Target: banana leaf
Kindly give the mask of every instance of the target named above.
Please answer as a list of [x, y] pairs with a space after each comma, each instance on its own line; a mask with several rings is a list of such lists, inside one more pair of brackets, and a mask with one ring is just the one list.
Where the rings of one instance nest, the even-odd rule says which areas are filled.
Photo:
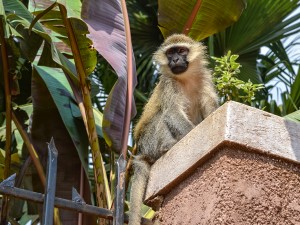
[[158, 0], [158, 22], [163, 35], [166, 37], [174, 33], [184, 33], [190, 36], [196, 40], [201, 40], [215, 33], [223, 30], [238, 20], [246, 4], [245, 0], [213, 0], [215, 1], [207, 0]]
[[[120, 153], [122, 146], [122, 142], [124, 131], [125, 112], [126, 104], [126, 97], [128, 77], [127, 70], [127, 58], [126, 47], [133, 53], [132, 46], [126, 46], [126, 40], [124, 19], [120, 1], [114, 0], [83, 0], [81, 16], [88, 25], [90, 34], [89, 36], [93, 41], [94, 47], [108, 62], [113, 68], [118, 76], [118, 80], [113, 87], [109, 95], [104, 109], [103, 126], [103, 131], [106, 141], [111, 148]], [[133, 89], [136, 85], [136, 78], [135, 61], [132, 57], [132, 64], [133, 70], [131, 75], [133, 78]], [[135, 116], [136, 110], [135, 105], [133, 100], [131, 116]]]

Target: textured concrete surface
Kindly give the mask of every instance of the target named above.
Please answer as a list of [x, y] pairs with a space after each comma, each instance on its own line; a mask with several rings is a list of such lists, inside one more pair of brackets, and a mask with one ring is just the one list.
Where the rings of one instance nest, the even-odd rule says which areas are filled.
[[175, 188], [170, 191], [166, 196], [158, 215], [158, 220], [160, 225], [223, 225], [227, 224], [234, 225], [267, 225], [271, 224], [282, 225], [300, 224], [300, 168], [298, 164], [288, 163], [281, 159], [275, 159], [271, 157], [251, 152], [243, 151], [236, 149], [225, 148], [217, 153], [202, 166], [196, 169], [194, 173]]
[[[152, 166], [145, 198], [147, 203], [157, 195], [165, 195], [173, 188], [190, 175], [197, 168], [209, 159], [220, 150], [226, 148], [232, 148], [251, 151], [254, 153], [260, 153], [289, 161], [298, 163], [300, 159], [300, 124], [285, 120], [282, 118], [266, 112], [234, 102], [229, 102], [221, 107], [207, 118], [163, 156]], [[212, 173], [211, 179], [214, 177]]]

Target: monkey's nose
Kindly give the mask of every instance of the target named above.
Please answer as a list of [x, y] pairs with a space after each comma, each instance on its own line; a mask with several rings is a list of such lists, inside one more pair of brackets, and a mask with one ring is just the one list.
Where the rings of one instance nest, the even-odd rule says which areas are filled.
[[173, 58], [173, 62], [176, 63], [178, 62], [179, 58]]

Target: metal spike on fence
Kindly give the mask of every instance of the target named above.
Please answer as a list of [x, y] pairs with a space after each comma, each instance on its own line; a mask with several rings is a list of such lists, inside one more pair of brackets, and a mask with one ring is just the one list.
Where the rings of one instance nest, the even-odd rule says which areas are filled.
[[78, 204], [82, 204], [80, 205], [86, 204], [86, 203], [82, 198], [76, 189], [73, 187], [72, 190], [72, 201]]
[[42, 225], [52, 225], [53, 223], [54, 205], [56, 186], [56, 180], [57, 166], [57, 162], [58, 152], [55, 146], [53, 138], [51, 138], [51, 140], [49, 144], [48, 145], [48, 156], [47, 171], [46, 176], [47, 182], [46, 186], [44, 203], [43, 208], [43, 216]]
[[115, 201], [114, 218], [113, 225], [123, 225], [124, 223], [124, 209], [125, 189], [125, 177], [126, 165], [126, 161], [122, 153], [116, 163], [117, 181], [116, 191], [115, 196]]
[[0, 185], [2, 187], [14, 187], [15, 185], [16, 174], [14, 174], [12, 175], [6, 179], [1, 182]]

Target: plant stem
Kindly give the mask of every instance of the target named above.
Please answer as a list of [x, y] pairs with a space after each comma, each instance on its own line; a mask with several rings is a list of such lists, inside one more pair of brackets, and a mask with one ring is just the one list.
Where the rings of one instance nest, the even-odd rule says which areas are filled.
[[[62, 17], [64, 25], [65, 25], [73, 54], [75, 62], [76, 69], [79, 77], [81, 90], [83, 98], [83, 103], [85, 111], [85, 115], [81, 115], [84, 117], [86, 115], [87, 126], [89, 143], [91, 148], [94, 168], [94, 174], [96, 186], [96, 194], [99, 207], [107, 208], [111, 200], [106, 173], [103, 163], [102, 155], [101, 154], [99, 145], [98, 136], [96, 130], [92, 104], [90, 93], [88, 85], [86, 81], [86, 76], [84, 68], [79, 49], [78, 48], [76, 38], [71, 22], [67, 17], [67, 13], [66, 9], [62, 4], [58, 4]], [[105, 221], [100, 221], [100, 224], [105, 224]], [[103, 196], [103, 192], [104, 193], [106, 197]]]
[[41, 163], [37, 153], [29, 138], [27, 134], [24, 130], [22, 126], [18, 120], [13, 111], [12, 113], [12, 117], [13, 121], [15, 124], [28, 150], [32, 160], [37, 170], [37, 172], [39, 176], [43, 186], [45, 187], [46, 183], [46, 179], [44, 171]]
[[[5, 179], [9, 176], [11, 160], [11, 133], [12, 135], [11, 112], [12, 109], [11, 104], [11, 95], [9, 79], [9, 66], [7, 49], [4, 30], [5, 28], [5, 22], [3, 18], [1, 18], [0, 21], [0, 37], [1, 51], [2, 63], [4, 82], [5, 95], [6, 119], [6, 135], [5, 152], [4, 179]], [[8, 202], [9, 200], [7, 196], [4, 196], [2, 201], [1, 220], [0, 224], [6, 224], [7, 222], [8, 206]]]
[[122, 147], [122, 153], [124, 157], [125, 161], [126, 160], [128, 141], [129, 132], [131, 116], [132, 107], [133, 89], [133, 66], [132, 59], [133, 57], [130, 28], [128, 15], [125, 0], [121, 0], [121, 5], [124, 21], [125, 30], [126, 44], [127, 67], [127, 86], [125, 116], [124, 124], [123, 128]]

